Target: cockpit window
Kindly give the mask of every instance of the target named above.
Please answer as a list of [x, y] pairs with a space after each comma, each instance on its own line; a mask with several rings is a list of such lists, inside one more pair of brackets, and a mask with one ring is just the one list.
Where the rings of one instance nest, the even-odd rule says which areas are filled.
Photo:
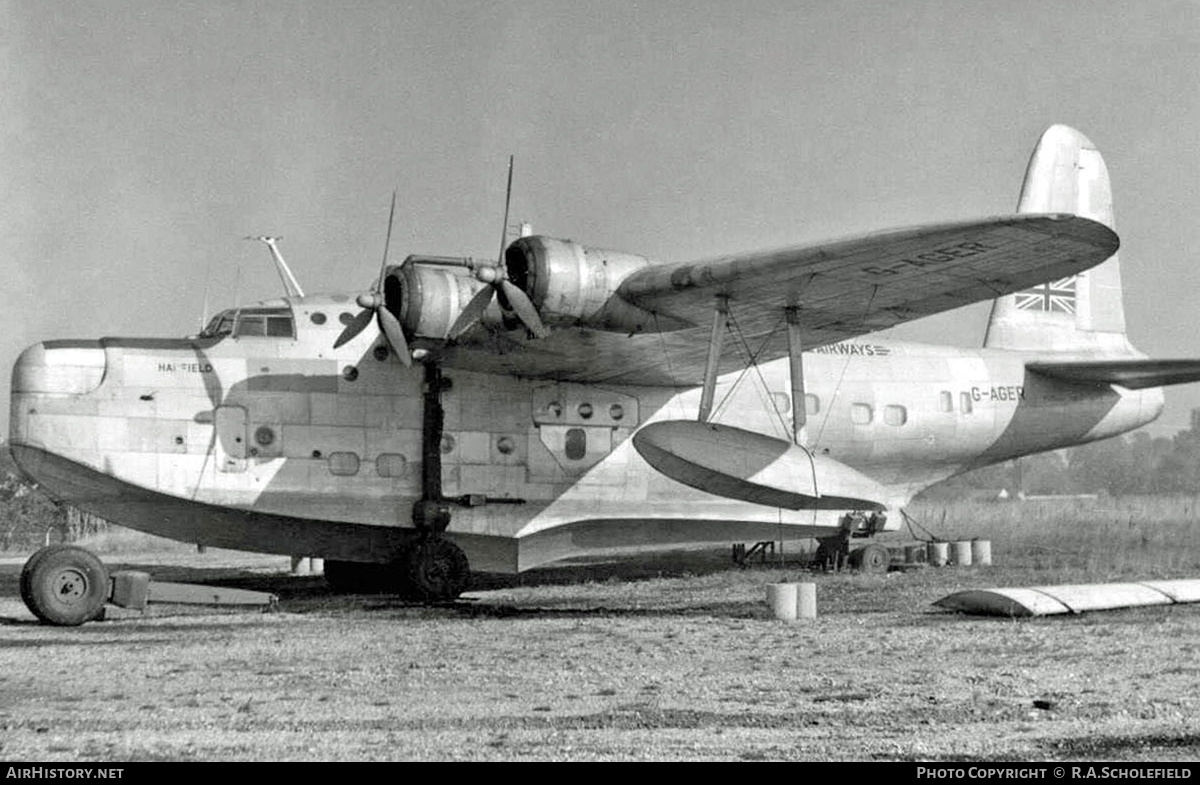
[[201, 334], [204, 337], [219, 337], [230, 335], [237, 337], [262, 337], [295, 338], [295, 331], [293, 317], [290, 310], [278, 308], [247, 308], [226, 310], [215, 317]]
[[264, 317], [257, 315], [249, 315], [243, 314], [238, 317], [235, 327], [235, 336], [240, 337], [249, 336], [253, 336], [257, 337], [266, 335], [264, 321]]

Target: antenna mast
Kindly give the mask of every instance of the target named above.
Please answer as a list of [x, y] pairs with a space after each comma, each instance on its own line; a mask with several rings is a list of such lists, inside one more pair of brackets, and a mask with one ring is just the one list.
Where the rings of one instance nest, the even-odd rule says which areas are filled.
[[292, 297], [305, 297], [304, 293], [282, 256], [277, 246], [277, 242], [282, 237], [262, 236], [248, 236], [244, 239], [260, 241], [266, 244], [271, 254], [284, 287], [286, 295]]

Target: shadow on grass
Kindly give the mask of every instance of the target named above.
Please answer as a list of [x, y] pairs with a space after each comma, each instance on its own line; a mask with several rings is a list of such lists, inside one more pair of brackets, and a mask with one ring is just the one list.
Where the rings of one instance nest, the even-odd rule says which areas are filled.
[[1137, 736], [1092, 736], [1061, 739], [1043, 744], [1047, 750], [1071, 759], [1089, 758], [1094, 756], [1098, 759], [1120, 759], [1121, 755], [1132, 752], [1153, 752], [1178, 749], [1200, 750], [1200, 733], [1184, 733], [1176, 735], [1161, 734]]

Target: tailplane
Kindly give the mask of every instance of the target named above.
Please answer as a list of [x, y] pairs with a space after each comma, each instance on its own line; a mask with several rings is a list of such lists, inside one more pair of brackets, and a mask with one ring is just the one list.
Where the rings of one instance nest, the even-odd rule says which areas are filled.
[[[1117, 357], [1138, 356], [1125, 337], [1125, 325], [1118, 255], [1087, 271], [994, 300], [984, 345], [991, 348], [1095, 353]], [[1065, 125], [1053, 125], [1044, 132], [1030, 159], [1018, 204], [1018, 213], [1071, 213], [1095, 220], [1115, 229], [1110, 181], [1107, 168], [1099, 151], [1083, 134]]]

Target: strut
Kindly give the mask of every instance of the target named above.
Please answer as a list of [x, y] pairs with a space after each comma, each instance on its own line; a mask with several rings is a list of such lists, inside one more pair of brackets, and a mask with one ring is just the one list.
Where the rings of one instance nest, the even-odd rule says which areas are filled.
[[793, 441], [801, 447], [806, 440], [804, 429], [806, 422], [806, 403], [802, 356], [802, 338], [798, 307], [792, 306], [785, 309], [787, 327], [793, 423]]
[[[800, 310], [798, 306], [790, 306], [785, 309], [785, 317], [787, 332], [792, 418], [792, 441], [802, 447], [806, 441], [806, 401], [802, 354], [803, 350], [802, 327], [800, 320]], [[714, 304], [714, 315], [707, 355], [697, 420], [706, 423], [712, 414], [715, 390], [724, 337], [729, 321], [728, 295], [717, 295]], [[755, 358], [751, 357], [750, 363], [755, 363]]]
[[445, 530], [450, 520], [450, 514], [442, 493], [441, 443], [444, 425], [444, 412], [441, 402], [441, 395], [446, 383], [437, 364], [433, 362], [425, 362], [425, 373], [422, 439], [422, 498], [413, 507], [413, 523], [418, 530], [440, 532]]
[[713, 323], [704, 375], [701, 400], [698, 417], [699, 422], [706, 422], [709, 418], [712, 411], [715, 389], [715, 385], [724, 335], [727, 328], [728, 316], [728, 298], [724, 296], [717, 296]]

